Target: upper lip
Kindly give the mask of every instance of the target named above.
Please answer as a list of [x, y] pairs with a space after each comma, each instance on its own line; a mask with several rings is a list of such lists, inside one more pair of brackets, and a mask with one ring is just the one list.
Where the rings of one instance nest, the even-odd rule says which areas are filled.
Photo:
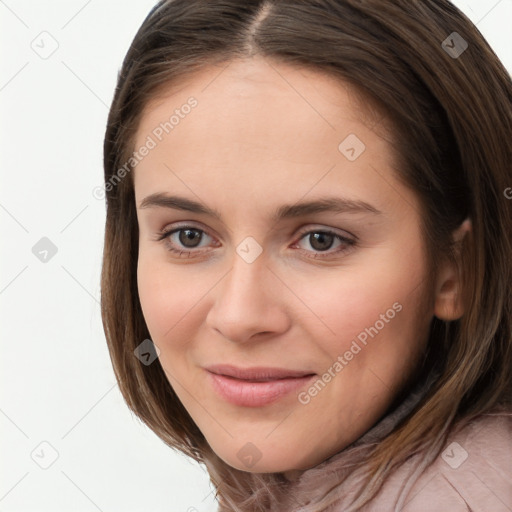
[[212, 373], [231, 377], [243, 380], [274, 380], [288, 378], [298, 378], [315, 374], [313, 372], [270, 367], [261, 367], [241, 368], [230, 365], [221, 364], [205, 367], [206, 370]]

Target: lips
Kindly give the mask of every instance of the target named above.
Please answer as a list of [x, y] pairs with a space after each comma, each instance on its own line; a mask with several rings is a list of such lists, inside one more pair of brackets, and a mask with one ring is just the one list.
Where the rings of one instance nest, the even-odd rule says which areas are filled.
[[292, 378], [299, 378], [314, 374], [313, 372], [293, 370], [280, 368], [264, 367], [254, 367], [245, 369], [236, 367], [231, 365], [214, 365], [204, 368], [212, 373], [242, 380], [247, 380], [257, 382], [261, 382]]
[[217, 365], [206, 368], [209, 381], [216, 393], [225, 400], [235, 405], [245, 407], [261, 407], [272, 403], [307, 385], [316, 376], [310, 372], [285, 369], [280, 368], [256, 367], [244, 369], [228, 365]]

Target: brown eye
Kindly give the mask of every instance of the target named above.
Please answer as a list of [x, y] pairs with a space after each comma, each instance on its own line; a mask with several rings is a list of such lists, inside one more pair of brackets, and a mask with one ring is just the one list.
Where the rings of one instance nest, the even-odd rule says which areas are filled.
[[[297, 244], [300, 250], [308, 256], [316, 259], [325, 258], [332, 256], [341, 255], [355, 248], [358, 239], [351, 239], [329, 230], [311, 230], [303, 231]], [[308, 244], [310, 248], [304, 247]]]
[[320, 251], [324, 251], [330, 249], [333, 244], [335, 238], [332, 234], [324, 232], [309, 233], [309, 242], [311, 246], [316, 250]]
[[199, 256], [207, 252], [206, 246], [212, 244], [217, 245], [213, 238], [203, 230], [192, 226], [184, 226], [158, 233], [157, 237], [157, 241], [164, 243], [167, 250], [172, 253], [180, 257], [185, 257]]
[[197, 229], [182, 229], [178, 231], [179, 235], [178, 237], [179, 243], [188, 248], [196, 248], [198, 243], [200, 243], [202, 236], [202, 232]]

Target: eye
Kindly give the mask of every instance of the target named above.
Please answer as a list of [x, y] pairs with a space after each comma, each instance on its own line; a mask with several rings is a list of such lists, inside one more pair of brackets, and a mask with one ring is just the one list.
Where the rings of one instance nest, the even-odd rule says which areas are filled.
[[[318, 230], [311, 230], [301, 233], [301, 237], [297, 243], [301, 251], [308, 253], [314, 252], [308, 257], [316, 258], [316, 259], [347, 252], [354, 248], [356, 244], [356, 239], [351, 239], [330, 230]], [[300, 247], [300, 246], [303, 241], [313, 249], [313, 251]], [[329, 251], [336, 243], [338, 244], [335, 250]], [[322, 255], [326, 252], [326, 256]]]
[[[298, 247], [299, 251], [306, 254], [306, 257], [318, 259], [330, 257], [334, 255], [340, 255], [350, 251], [356, 246], [357, 239], [348, 238], [331, 230], [325, 229], [310, 230], [308, 231], [301, 231], [299, 240], [291, 247], [294, 248]], [[157, 233], [157, 241], [164, 241], [167, 250], [179, 257], [190, 257], [194, 254], [200, 255], [206, 252], [210, 252], [211, 249], [203, 250], [200, 248], [212, 244], [207, 239], [214, 239], [203, 230], [193, 226], [182, 226], [167, 230]], [[309, 245], [313, 250], [304, 248], [304, 245]], [[214, 245], [219, 246], [219, 242], [213, 241]], [[335, 250], [329, 250], [334, 246]], [[205, 242], [202, 246], [201, 242]]]
[[206, 234], [206, 232], [198, 228], [191, 226], [184, 226], [174, 229], [161, 232], [157, 234], [157, 241], [165, 241], [165, 243], [167, 250], [181, 257], [183, 255], [189, 256], [193, 252], [200, 253], [205, 251], [196, 250], [200, 247], [201, 242], [206, 238], [212, 238], [211, 236]]

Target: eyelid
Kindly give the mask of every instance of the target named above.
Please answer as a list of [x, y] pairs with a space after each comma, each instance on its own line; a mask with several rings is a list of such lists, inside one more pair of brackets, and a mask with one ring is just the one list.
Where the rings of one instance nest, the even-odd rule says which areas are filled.
[[328, 232], [350, 241], [357, 242], [359, 238], [346, 230], [341, 230], [337, 228], [328, 227], [320, 225], [308, 224], [304, 228], [300, 228], [297, 236], [299, 240], [302, 236], [311, 232]]
[[200, 222], [196, 221], [177, 221], [177, 222], [166, 225], [163, 229], [159, 230], [162, 232], [168, 231], [166, 232], [173, 231], [179, 229], [191, 228], [196, 229], [203, 231], [207, 233], [211, 230]]

